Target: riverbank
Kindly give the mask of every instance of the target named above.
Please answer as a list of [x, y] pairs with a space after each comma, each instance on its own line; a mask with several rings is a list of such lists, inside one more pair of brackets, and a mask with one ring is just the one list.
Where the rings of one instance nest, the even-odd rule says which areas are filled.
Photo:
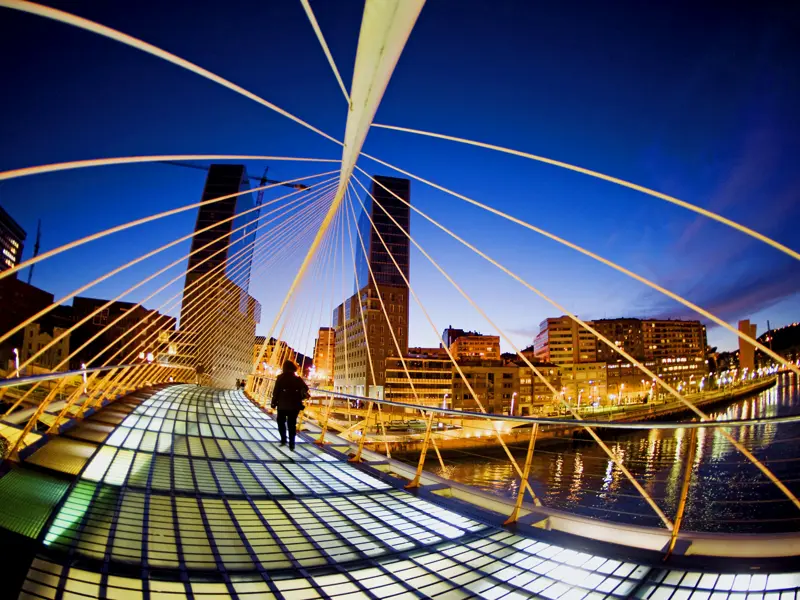
[[[684, 397], [698, 408], [709, 408], [716, 405], [736, 400], [759, 393], [776, 385], [777, 381], [777, 375], [731, 389], [714, 391], [701, 394], [692, 394]], [[641, 408], [624, 411], [621, 415], [617, 412], [612, 420], [621, 422], [632, 421], [662, 420], [666, 418], [679, 418], [683, 416], [692, 416], [696, 414], [682, 402], [677, 399], [660, 405], [647, 405]]]
[[[485, 420], [477, 420], [474, 424], [466, 425], [458, 434], [454, 431], [435, 433], [433, 438], [437, 449], [441, 452], [495, 450], [502, 447], [489, 422]], [[590, 413], [581, 415], [588, 420], [603, 420], [623, 422], [674, 419], [693, 416], [694, 412], [681, 402], [676, 400], [665, 403], [623, 407], [621, 410], [594, 416]], [[776, 385], [777, 376], [731, 389], [692, 395], [685, 397], [696, 406], [704, 409], [732, 402], [758, 394]], [[576, 425], [541, 426], [537, 437], [537, 444], [560, 441], [569, 438], [578, 440], [591, 438], [584, 428], [576, 423]], [[415, 435], [397, 439], [389, 439], [392, 455], [405, 456], [417, 454], [422, 450], [423, 435]], [[519, 425], [499, 435], [505, 444], [516, 446], [527, 444], [530, 434], [530, 425]], [[375, 452], [382, 452], [385, 447], [384, 437], [370, 434], [364, 444]], [[507, 423], [497, 422], [498, 426], [507, 427]]]
[[[680, 503], [690, 455], [692, 466], [682, 530], [727, 533], [781, 533], [800, 530], [800, 516], [796, 507], [759, 467], [754, 464], [716, 429], [698, 428], [695, 435], [688, 428], [648, 429], [663, 423], [642, 423], [642, 429], [612, 430], [595, 428], [611, 452], [668, 516], [674, 515]], [[597, 443], [581, 435], [537, 439], [529, 480], [537, 496], [545, 506], [601, 520], [658, 527], [660, 520], [634, 484]], [[789, 422], [735, 425], [731, 422], [768, 419], [800, 415], [800, 379], [792, 373], [782, 373], [776, 385], [754, 394], [752, 388], [736, 393], [736, 398], [715, 396], [707, 399], [702, 410], [763, 464], [795, 495], [800, 494], [796, 468], [800, 463], [800, 422]], [[495, 448], [455, 450], [443, 453], [444, 468], [440, 465], [434, 452], [429, 449], [425, 469], [457, 482], [482, 489], [503, 498], [516, 498], [520, 478], [501, 447]], [[519, 465], [524, 465], [528, 438], [510, 447]], [[397, 456], [416, 467], [418, 456]], [[691, 421], [684, 415], [668, 422]], [[583, 431], [576, 425], [573, 431]]]

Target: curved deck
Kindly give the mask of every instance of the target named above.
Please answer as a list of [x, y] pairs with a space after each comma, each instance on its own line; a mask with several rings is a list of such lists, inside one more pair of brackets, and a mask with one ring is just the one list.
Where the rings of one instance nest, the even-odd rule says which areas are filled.
[[721, 564], [714, 571], [664, 567], [657, 553], [608, 545], [588, 545], [581, 538], [527, 528], [514, 531], [501, 527], [502, 516], [451, 498], [403, 490], [405, 481], [367, 465], [348, 464], [342, 447], [317, 448], [302, 434], [294, 454], [279, 446], [275, 422], [256, 408], [241, 393], [176, 384], [160, 390], [128, 396], [98, 412], [59, 438], [54, 438], [0, 478], [0, 527], [35, 541], [35, 557], [22, 582], [21, 598], [373, 598], [693, 598], [798, 598], [800, 573], [754, 572], [741, 562]]

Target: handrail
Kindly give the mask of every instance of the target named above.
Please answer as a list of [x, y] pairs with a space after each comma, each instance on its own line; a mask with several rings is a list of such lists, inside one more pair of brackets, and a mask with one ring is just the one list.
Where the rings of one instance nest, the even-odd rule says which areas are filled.
[[194, 370], [194, 367], [179, 365], [162, 365], [159, 363], [131, 363], [133, 364], [101, 366], [75, 370], [50, 373], [12, 378], [0, 379], [0, 388], [17, 387], [31, 383], [54, 380], [86, 373], [99, 372], [115, 369], [120, 369], [139, 366], [151, 365], [161, 366], [172, 369], [190, 369]]
[[[405, 486], [411, 488], [420, 486], [425, 464], [426, 449], [433, 444], [432, 433], [432, 423], [434, 414], [473, 421], [499, 421], [509, 423], [521, 423], [530, 426], [529, 440], [525, 466], [520, 475], [520, 483], [514, 494], [513, 507], [504, 524], [509, 525], [518, 522], [527, 491], [530, 491], [535, 510], [544, 505], [530, 486], [529, 481], [533, 457], [536, 434], [541, 425], [576, 428], [581, 427], [593, 427], [633, 431], [661, 429], [665, 430], [686, 429], [690, 431], [688, 455], [684, 460], [683, 475], [673, 521], [664, 517], [664, 509], [657, 500], [670, 503], [667, 499], [654, 497], [653, 490], [649, 492], [634, 484], [635, 488], [661, 519], [668, 535], [667, 543], [663, 547], [665, 561], [674, 553], [680, 535], [686, 511], [690, 511], [689, 492], [691, 486], [697, 483], [694, 457], [698, 450], [698, 429], [715, 428], [749, 427], [782, 423], [800, 422], [800, 414], [780, 417], [693, 422], [663, 422], [641, 421], [622, 422], [606, 421], [578, 421], [560, 418], [529, 417], [458, 410], [436, 406], [428, 406], [367, 397], [312, 386], [313, 397], [319, 401], [314, 417], [324, 432], [336, 398], [349, 402], [356, 401], [363, 402], [367, 417], [363, 419], [364, 411], [357, 415], [355, 423], [349, 426], [347, 431], [361, 430], [358, 448], [351, 461], [360, 461], [373, 404], [420, 410], [425, 417], [426, 425], [418, 459], [408, 466], [407, 476], [412, 480]], [[775, 384], [776, 378], [764, 378], [738, 389], [744, 392], [759, 392]], [[725, 400], [724, 396], [719, 397], [711, 396], [710, 400]], [[319, 443], [324, 443], [324, 433], [320, 437]], [[494, 428], [499, 431], [498, 423], [493, 423]], [[776, 483], [774, 476], [769, 478], [772, 483]], [[442, 473], [448, 472], [442, 464]], [[345, 439], [353, 435], [345, 433]]]
[[[412, 404], [355, 395], [312, 387], [310, 390], [324, 396], [331, 396], [351, 400], [355, 400], [405, 408], [410, 408], [438, 413], [452, 416], [514, 422], [543, 425], [586, 426], [611, 429], [673, 429], [686, 428], [691, 429], [704, 428], [748, 426], [800, 422], [800, 414], [787, 416], [740, 420], [683, 422], [673, 421], [664, 422], [642, 421], [617, 422], [613, 421], [583, 420], [579, 422], [572, 419], [516, 416], [492, 413], [484, 413], [443, 408], [435, 406]], [[258, 376], [264, 379], [274, 380], [274, 378]]]

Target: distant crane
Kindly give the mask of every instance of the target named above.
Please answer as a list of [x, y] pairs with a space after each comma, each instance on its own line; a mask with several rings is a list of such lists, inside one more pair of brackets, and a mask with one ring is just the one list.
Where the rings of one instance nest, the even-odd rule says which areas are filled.
[[[248, 179], [259, 182], [259, 187], [264, 187], [267, 183], [271, 184], [275, 184], [299, 190], [309, 189], [307, 185], [300, 183], [288, 183], [267, 178], [268, 166], [265, 170], [263, 175], [259, 178], [247, 175]], [[158, 161], [163, 164], [167, 164], [171, 165], [208, 171], [209, 167], [185, 162], [175, 161]], [[264, 190], [260, 190], [258, 196], [257, 205], [261, 204], [260, 200], [263, 199], [263, 194]]]
[[[269, 167], [265, 167], [265, 169], [259, 183], [259, 187], [263, 188], [269, 182], [271, 182], [267, 177]], [[260, 189], [258, 193], [255, 204], [258, 208], [263, 204], [264, 189]], [[304, 189], [308, 186], [302, 186], [295, 189]]]
[[[37, 232], [33, 252], [33, 258], [37, 257], [39, 252], [40, 247], [41, 229], [41, 219], [38, 219], [37, 228]], [[35, 265], [35, 263], [29, 266], [27, 282], [29, 286], [31, 283], [32, 277]]]
[[[263, 188], [268, 184], [274, 184], [298, 190], [306, 190], [310, 187], [301, 183], [290, 183], [269, 179], [267, 176], [269, 167], [266, 167], [262, 176], [258, 178], [246, 175], [251, 181], [258, 181], [258, 187]], [[171, 165], [197, 169], [208, 171], [210, 167], [206, 167], [190, 163], [177, 161], [158, 161], [163, 164], [167, 164]], [[262, 207], [265, 189], [259, 189], [255, 203], [255, 207]], [[245, 236], [248, 230], [246, 228]]]
[[771, 329], [770, 324], [768, 319], [767, 322], [767, 340], [769, 343], [769, 349], [772, 350], [772, 339], [773, 337], [771, 333]]

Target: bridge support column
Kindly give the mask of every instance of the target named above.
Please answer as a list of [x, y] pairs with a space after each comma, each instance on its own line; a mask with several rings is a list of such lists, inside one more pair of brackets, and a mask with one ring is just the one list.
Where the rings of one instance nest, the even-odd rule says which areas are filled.
[[331, 395], [327, 406], [324, 414], [324, 418], [322, 424], [320, 436], [316, 439], [314, 443], [319, 446], [323, 446], [326, 442], [325, 441], [325, 436], [327, 432], [328, 426], [328, 421], [330, 417], [331, 409], [334, 399], [333, 395]]
[[531, 433], [526, 457], [526, 461], [523, 470], [514, 508], [511, 514], [503, 525], [509, 525], [514, 523], [518, 520], [522, 502], [523, 502], [526, 489], [526, 483], [528, 480], [534, 452], [535, 444], [538, 428], [538, 423], [534, 423], [531, 429]]
[[426, 432], [415, 476], [411, 482], [405, 486], [405, 489], [412, 489], [420, 487], [420, 480], [428, 447], [430, 443], [433, 415], [433, 411], [430, 411], [427, 423]]
[[664, 559], [665, 561], [669, 559], [675, 547], [680, 529], [685, 509], [688, 496], [688, 491], [690, 486], [695, 455], [696, 451], [696, 445], [697, 429], [692, 427], [689, 442], [689, 446], [686, 457], [684, 477], [681, 492], [679, 504], [671, 534], [671, 538]]
[[369, 426], [369, 422], [371, 415], [373, 407], [373, 402], [370, 402], [368, 406], [367, 414], [365, 419], [361, 431], [361, 437], [359, 441], [358, 449], [356, 455], [349, 459], [348, 462], [358, 463], [362, 461], [361, 457]]
[[388, 441], [386, 431], [385, 425], [380, 402], [377, 407], [378, 409], [378, 418], [384, 439], [385, 451], [387, 458], [391, 459], [391, 455]]

